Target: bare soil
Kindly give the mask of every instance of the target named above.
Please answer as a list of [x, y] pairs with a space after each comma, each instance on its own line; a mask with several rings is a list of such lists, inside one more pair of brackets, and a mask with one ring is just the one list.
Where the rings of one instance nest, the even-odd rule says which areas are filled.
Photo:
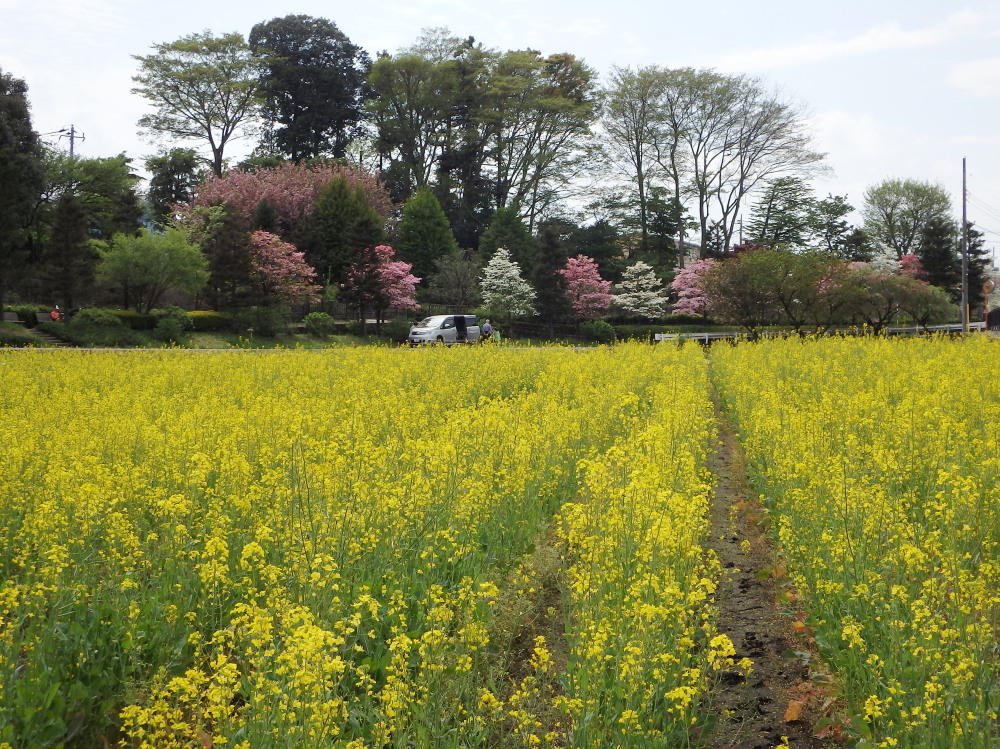
[[787, 738], [788, 746], [803, 749], [840, 746], [832, 737], [816, 738], [816, 722], [834, 706], [822, 687], [825, 677], [817, 670], [815, 649], [796, 612], [796, 595], [784, 577], [763, 511], [748, 484], [744, 460], [735, 432], [719, 412], [719, 444], [711, 466], [717, 482], [711, 513], [711, 536], [708, 546], [716, 551], [725, 573], [716, 596], [719, 609], [718, 629], [729, 637], [736, 650], [736, 662], [745, 657], [753, 660], [753, 672], [747, 677], [735, 669], [723, 673], [714, 693], [713, 709], [717, 719], [716, 727], [700, 746], [710, 749], [771, 749]]

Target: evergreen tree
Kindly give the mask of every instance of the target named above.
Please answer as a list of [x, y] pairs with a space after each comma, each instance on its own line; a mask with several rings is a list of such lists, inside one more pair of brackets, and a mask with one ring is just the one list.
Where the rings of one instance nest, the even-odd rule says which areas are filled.
[[436, 261], [436, 272], [429, 278], [428, 291], [431, 300], [461, 309], [466, 309], [479, 304], [481, 297], [479, 286], [479, 278], [482, 268], [476, 256], [459, 251], [443, 256]]
[[207, 285], [210, 302], [215, 309], [238, 306], [245, 302], [250, 284], [251, 266], [249, 251], [249, 226], [239, 212], [225, 204], [208, 210], [211, 214], [200, 236], [200, 247], [208, 260], [210, 273]]
[[961, 261], [958, 243], [958, 227], [951, 219], [944, 216], [934, 216], [923, 225], [920, 232], [917, 254], [923, 269], [924, 278], [928, 283], [946, 290], [955, 302], [961, 299]]
[[968, 283], [970, 308], [974, 310], [983, 308], [985, 301], [983, 290], [983, 286], [989, 277], [989, 271], [991, 264], [991, 252], [985, 248], [985, 236], [983, 232], [975, 228], [972, 222], [967, 222], [968, 251]]
[[0, 71], [0, 308], [10, 284], [18, 276], [28, 259], [28, 227], [32, 210], [43, 188], [43, 173], [41, 163], [41, 149], [37, 135], [32, 129], [25, 82]]
[[86, 213], [82, 202], [73, 192], [67, 192], [60, 197], [56, 204], [50, 242], [45, 253], [43, 278], [52, 296], [68, 310], [81, 302], [82, 296], [93, 288], [95, 268], [99, 257], [88, 238]]
[[429, 187], [423, 187], [418, 189], [404, 205], [399, 230], [399, 237], [396, 243], [400, 258], [412, 264], [413, 274], [421, 278], [427, 278], [433, 273], [438, 259], [458, 251], [458, 246], [441, 205]]
[[480, 254], [485, 258], [490, 258], [497, 249], [503, 247], [509, 252], [513, 260], [522, 268], [529, 268], [533, 266], [536, 252], [536, 243], [527, 227], [521, 220], [516, 206], [510, 205], [495, 211], [486, 230], [481, 237], [479, 247]]
[[344, 177], [336, 177], [319, 193], [309, 224], [309, 231], [303, 247], [307, 260], [317, 271], [320, 282], [327, 286], [338, 285], [345, 280], [347, 270], [361, 250], [378, 246], [383, 238], [382, 220], [371, 207], [360, 184], [352, 187]]
[[535, 262], [532, 268], [531, 279], [536, 292], [535, 306], [538, 314], [542, 317], [550, 337], [554, 334], [553, 326], [555, 322], [568, 318], [572, 312], [566, 293], [566, 281], [559, 271], [564, 267], [568, 256], [565, 241], [570, 227], [563, 221], [550, 219], [543, 222], [539, 230]]
[[189, 202], [193, 199], [196, 186], [200, 180], [199, 158], [193, 149], [175, 148], [164, 154], [148, 158], [145, 162], [146, 169], [151, 173], [147, 197], [150, 207], [153, 222], [160, 225], [167, 223], [175, 206]]

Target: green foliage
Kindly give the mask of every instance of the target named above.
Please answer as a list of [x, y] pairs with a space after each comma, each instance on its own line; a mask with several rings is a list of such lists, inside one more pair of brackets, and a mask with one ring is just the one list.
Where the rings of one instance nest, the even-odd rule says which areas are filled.
[[208, 31], [185, 36], [171, 43], [153, 44], [154, 55], [132, 57], [139, 63], [139, 73], [132, 78], [138, 85], [131, 90], [147, 99], [155, 111], [142, 117], [138, 122], [143, 131], [155, 137], [185, 138], [208, 141], [213, 153], [213, 170], [217, 176], [222, 176], [224, 148], [235, 133], [256, 114], [258, 107], [256, 74], [258, 64], [241, 34], [231, 33], [216, 37]]
[[429, 187], [419, 188], [403, 207], [398, 239], [395, 246], [400, 260], [411, 263], [413, 275], [425, 281], [434, 271], [438, 260], [446, 256], [457, 254], [458, 246], [442, 207]]
[[153, 222], [161, 226], [167, 225], [174, 206], [188, 202], [193, 198], [195, 189], [201, 178], [200, 160], [195, 150], [184, 148], [174, 148], [165, 153], [147, 158], [145, 162], [146, 170], [151, 174], [147, 197]]
[[334, 286], [346, 280], [347, 269], [361, 250], [379, 245], [383, 237], [382, 221], [370, 205], [360, 184], [352, 188], [345, 178], [337, 176], [320, 192], [309, 222], [305, 247], [306, 259], [318, 274], [317, 281], [327, 286]]
[[272, 337], [286, 330], [286, 321], [278, 310], [267, 307], [248, 307], [234, 310], [230, 317], [230, 325], [232, 330], [243, 337], [252, 335], [268, 337]]
[[349, 143], [361, 133], [361, 106], [365, 93], [367, 72], [372, 62], [366, 52], [357, 46], [330, 20], [302, 15], [288, 15], [253, 26], [248, 39], [251, 50], [262, 59], [260, 89], [263, 102], [262, 112], [270, 147], [295, 161], [327, 155], [342, 158]]
[[71, 309], [78, 305], [84, 296], [92, 293], [95, 268], [99, 257], [98, 252], [88, 239], [87, 218], [83, 203], [73, 192], [62, 194], [56, 204], [50, 241], [43, 256], [45, 267], [43, 277], [50, 294], [66, 309]]
[[184, 331], [192, 329], [193, 324], [189, 315], [185, 310], [175, 306], [171, 306], [163, 309], [154, 311], [153, 317], [157, 320], [154, 333], [158, 340], [169, 343], [181, 343], [184, 339]]
[[[132, 330], [145, 331], [151, 330], [155, 328], [158, 319], [151, 313], [143, 313], [132, 310], [107, 310]], [[82, 312], [90, 313], [93, 310], [83, 310]]]
[[587, 320], [580, 323], [578, 330], [580, 337], [587, 341], [602, 343], [611, 343], [615, 338], [615, 329], [611, 324], [603, 320]]
[[407, 319], [393, 319], [382, 322], [380, 332], [383, 337], [388, 338], [391, 342], [400, 344], [407, 343], [409, 335], [410, 323]]
[[158, 304], [166, 292], [173, 290], [194, 294], [204, 287], [209, 277], [209, 263], [199, 248], [189, 241], [188, 233], [178, 228], [170, 227], [164, 232], [150, 232], [144, 229], [138, 236], [115, 234], [109, 246], [104, 250], [96, 270], [97, 279], [115, 289], [120, 295], [124, 307], [133, 306], [138, 311], [148, 312]]
[[23, 325], [15, 323], [0, 323], [0, 346], [14, 346], [18, 347], [28, 345], [39, 345], [43, 342], [34, 333]]
[[950, 198], [942, 186], [917, 180], [888, 179], [870, 187], [866, 191], [862, 213], [866, 233], [898, 259], [917, 250], [924, 226], [934, 218], [946, 218], [950, 210]]
[[76, 328], [96, 327], [119, 328], [125, 329], [127, 326], [124, 320], [117, 314], [114, 311], [96, 308], [87, 308], [79, 311], [71, 320], [69, 326]]
[[28, 259], [27, 230], [33, 209], [43, 188], [42, 152], [38, 137], [32, 128], [25, 82], [0, 71], [0, 307], [9, 285], [17, 278]]
[[335, 329], [335, 322], [333, 317], [326, 313], [321, 311], [314, 311], [306, 315], [303, 319], [304, 327], [307, 333], [315, 337], [323, 337], [332, 334]]
[[479, 251], [482, 257], [488, 261], [500, 247], [508, 250], [512, 258], [522, 270], [526, 271], [533, 267], [537, 250], [537, 244], [526, 225], [522, 222], [516, 205], [511, 205], [496, 210], [480, 240]]
[[231, 328], [231, 323], [230, 316], [222, 312], [206, 310], [191, 311], [187, 313], [188, 318], [191, 323], [192, 330], [199, 332], [209, 332], [225, 330]]

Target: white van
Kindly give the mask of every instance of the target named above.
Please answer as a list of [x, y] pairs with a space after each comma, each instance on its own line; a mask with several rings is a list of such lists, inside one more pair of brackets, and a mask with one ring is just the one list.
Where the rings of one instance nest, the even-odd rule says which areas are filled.
[[408, 338], [410, 344], [415, 345], [423, 343], [440, 343], [449, 345], [457, 343], [473, 343], [478, 341], [480, 336], [480, 329], [476, 315], [437, 315], [428, 317], [411, 327]]

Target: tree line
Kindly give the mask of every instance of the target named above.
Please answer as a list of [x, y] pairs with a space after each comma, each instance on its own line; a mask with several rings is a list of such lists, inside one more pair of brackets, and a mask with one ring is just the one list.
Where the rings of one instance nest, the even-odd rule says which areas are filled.
[[[687, 68], [613, 68], [602, 85], [595, 71], [571, 53], [492, 49], [441, 29], [425, 30], [412, 46], [372, 58], [327, 19], [294, 14], [255, 25], [248, 36], [202, 32], [154, 46], [152, 55], [136, 55], [135, 90], [153, 109], [138, 124], [149, 136], [207, 146], [207, 162], [192, 148], [173, 147], [146, 159], [149, 186], [142, 201], [130, 160], [123, 154], [111, 159], [72, 159], [41, 146], [30, 126], [25, 83], [4, 74], [0, 166], [18, 177], [0, 186], [0, 220], [10, 227], [0, 239], [0, 294], [59, 299], [69, 306], [97, 284], [120, 304], [149, 307], [174, 287], [212, 306], [279, 305], [326, 296], [348, 299], [351, 266], [380, 246], [393, 250], [386, 262], [406, 262], [419, 300], [465, 307], [483, 302], [483, 273], [501, 247], [534, 293], [531, 309], [549, 320], [574, 317], [566, 272], [572, 258], [590, 258], [601, 279], [627, 294], [640, 264], [654, 275], [642, 283], [663, 286], [692, 258], [725, 258], [749, 246], [825, 255], [848, 262], [893, 263], [911, 255], [919, 256], [924, 281], [955, 295], [961, 230], [950, 216], [950, 200], [941, 187], [913, 180], [886, 180], [866, 191], [859, 227], [847, 221], [854, 211], [846, 196], [814, 197], [807, 180], [824, 169], [824, 155], [813, 151], [801, 112], [754, 77]], [[239, 134], [257, 139], [252, 156], [230, 167], [225, 148]], [[630, 312], [654, 317], [655, 305]]]

